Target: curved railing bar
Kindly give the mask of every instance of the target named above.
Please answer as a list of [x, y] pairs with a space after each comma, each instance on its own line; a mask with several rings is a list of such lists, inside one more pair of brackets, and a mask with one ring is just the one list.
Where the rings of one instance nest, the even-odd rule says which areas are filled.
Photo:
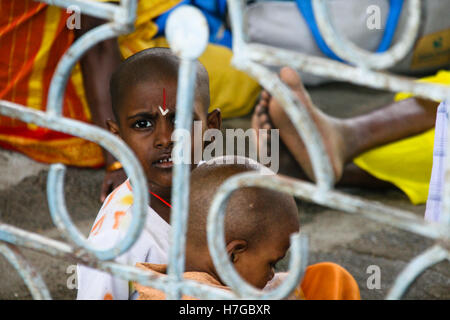
[[[102, 262], [97, 268], [113, 274], [127, 281], [135, 281], [145, 286], [148, 286], [163, 291], [167, 291], [167, 288], [172, 287], [176, 284], [178, 286], [182, 288], [183, 294], [201, 299], [224, 299], [228, 300], [232, 299], [235, 300], [239, 298], [231, 291], [213, 287], [209, 285], [192, 280], [184, 279], [177, 281], [167, 275], [160, 275], [148, 270], [143, 270], [139, 268], [110, 262]], [[169, 300], [169, 295], [165, 298]]]
[[0, 241], [8, 242], [14, 245], [23, 247], [37, 251], [42, 252], [54, 257], [66, 259], [74, 258], [81, 259], [88, 259], [89, 255], [80, 254], [76, 249], [66, 243], [49, 238], [35, 233], [29, 232], [13, 226], [5, 224], [0, 224]]
[[[75, 41], [64, 54], [58, 64], [52, 78], [49, 89], [46, 109], [49, 114], [56, 115], [61, 115], [65, 88], [70, 75], [71, 71], [75, 65], [88, 50], [100, 42], [132, 31], [134, 27], [134, 23], [136, 16], [137, 0], [122, 0], [120, 6], [108, 4], [100, 4], [90, 1], [76, 0], [73, 5], [78, 3], [83, 6], [84, 13], [114, 21], [103, 24], [88, 31]], [[65, 7], [66, 3], [61, 0], [47, 0], [48, 3]]]
[[120, 2], [120, 6], [122, 10], [117, 13], [114, 18], [114, 21], [122, 26], [122, 32], [124, 33], [131, 32], [134, 27], [134, 23], [136, 19], [137, 9], [137, 0], [121, 0]]
[[[85, 52], [101, 41], [114, 37], [132, 30], [135, 18], [136, 4], [136, 0], [125, 0], [121, 7], [111, 8], [114, 12], [114, 22], [104, 24], [89, 31], [82, 36], [68, 49], [59, 62], [52, 79], [49, 89], [46, 112], [53, 117], [60, 116], [62, 111], [62, 102], [64, 95], [64, 91], [72, 69]], [[84, 248], [94, 253], [100, 259], [106, 260], [111, 259], [124, 252], [136, 241], [135, 237], [140, 234], [142, 228], [142, 224], [138, 218], [132, 221], [129, 232], [125, 237], [125, 241], [118, 244], [108, 250], [98, 250], [90, 246], [79, 231], [73, 224], [67, 212], [63, 198], [58, 195], [63, 195], [63, 177], [64, 171], [60, 164], [57, 167], [51, 166], [48, 183], [47, 190], [51, 215], [59, 229], [75, 243], [79, 246]], [[133, 193], [141, 193], [142, 189], [138, 188], [134, 188]], [[141, 199], [146, 199], [147, 197], [136, 196], [137, 202]], [[54, 193], [54, 187], [59, 187], [59, 192]], [[146, 208], [139, 203], [143, 213]], [[133, 170], [133, 166], [125, 171]], [[135, 218], [139, 215], [133, 215]]]
[[[331, 190], [321, 195], [317, 186], [311, 183], [279, 175], [276, 180], [272, 179], [270, 183], [277, 191], [288, 193], [300, 199], [312, 202], [341, 211], [350, 213], [359, 214], [374, 221], [393, 226], [431, 239], [444, 241], [442, 243], [448, 243], [447, 236], [447, 227], [437, 223], [425, 221], [413, 213], [388, 206], [378, 202], [364, 200], [359, 197], [350, 195], [335, 190]], [[267, 187], [267, 179], [264, 177], [252, 179], [252, 186]], [[241, 186], [245, 186], [247, 181], [240, 181]]]
[[417, 79], [400, 76], [368, 70], [360, 71], [362, 70], [343, 63], [324, 58], [309, 56], [302, 53], [273, 47], [265, 45], [252, 43], [247, 45], [248, 52], [246, 55], [251, 60], [263, 64], [267, 64], [277, 66], [289, 66], [293, 68], [307, 73], [330, 78], [376, 89], [385, 89], [394, 92], [409, 92], [417, 96], [437, 101], [450, 99], [450, 88], [446, 85], [416, 81]]
[[[94, 256], [80, 254], [80, 251], [63, 242], [48, 238], [35, 233], [25, 231], [16, 227], [4, 224], [0, 224], [0, 240], [12, 243], [16, 245], [59, 258], [77, 263], [103, 271], [111, 273], [125, 280], [136, 281], [144, 285], [149, 286], [164, 291], [168, 286], [172, 285], [173, 280], [167, 276], [160, 275], [149, 270], [145, 270], [135, 267], [107, 261], [99, 261]], [[178, 284], [183, 286], [183, 293], [187, 295], [207, 299], [238, 299], [238, 297], [230, 291], [216, 288], [191, 280], [184, 280]]]
[[53, 189], [55, 187], [62, 191], [62, 186], [63, 172], [61, 164], [52, 165], [48, 179], [47, 191], [50, 210], [53, 219], [58, 222], [58, 227], [66, 230], [65, 234], [71, 238], [77, 245], [87, 250], [102, 260], [107, 260], [112, 259], [124, 252], [133, 245], [143, 228], [147, 210], [148, 200], [147, 184], [144, 173], [138, 161], [129, 147], [119, 138], [99, 127], [63, 117], [53, 116], [41, 111], [32, 109], [7, 101], [0, 101], [0, 113], [7, 116], [62, 132], [95, 142], [107, 150], [117, 159], [121, 162], [127, 175], [130, 179], [133, 185], [133, 196], [132, 219], [128, 230], [123, 240], [116, 244], [110, 249], [101, 250], [97, 249], [88, 243], [71, 221], [64, 204], [63, 193]]
[[228, 8], [229, 15], [232, 28], [231, 27], [232, 35], [232, 44], [233, 56], [234, 58], [237, 54], [242, 55], [246, 54], [245, 46], [246, 48], [246, 42], [244, 28], [244, 20], [245, 22], [244, 14], [245, 8], [243, 0], [227, 0]]
[[[125, 238], [120, 245], [105, 251], [93, 251], [71, 221], [65, 206], [63, 194], [64, 165], [54, 165], [50, 167], [48, 194], [52, 217], [63, 236], [75, 242], [76, 247], [4, 224], [0, 224], [0, 240], [49, 254], [56, 257], [71, 259], [83, 264], [114, 274], [123, 279], [135, 281], [168, 292], [170, 297], [179, 298], [181, 293], [201, 298], [243, 299], [258, 298], [274, 299], [285, 297], [300, 280], [302, 270], [306, 267], [306, 259], [299, 259], [307, 254], [306, 239], [297, 234], [291, 238], [293, 254], [290, 261], [290, 276], [275, 290], [265, 294], [240, 281], [239, 277], [224, 253], [223, 214], [230, 191], [228, 185], [223, 185], [223, 194], [215, 198], [215, 207], [208, 216], [208, 244], [211, 248], [214, 264], [222, 258], [225, 268], [230, 267], [232, 271], [218, 271], [239, 295], [187, 280], [179, 280], [183, 269], [179, 259], [170, 276], [158, 276], [152, 272], [111, 262], [99, 261], [113, 258], [130, 247], [140, 234], [148, 200], [146, 182], [140, 166], [132, 153], [122, 141], [103, 130], [80, 122], [60, 117], [62, 100], [54, 100], [58, 92], [62, 95], [71, 69], [82, 54], [97, 42], [113, 37], [130, 29], [135, 18], [136, 0], [122, 0], [121, 7], [113, 8], [108, 6], [105, 13], [91, 13], [95, 16], [109, 19], [113, 16], [114, 22], [95, 28], [76, 41], [66, 53], [58, 65], [56, 72], [63, 82], [52, 79], [48, 100], [47, 113], [27, 109], [20, 105], [0, 100], [0, 113], [21, 120], [97, 142], [114, 155], [121, 161], [133, 184], [134, 205], [132, 222]], [[371, 219], [434, 239], [438, 239], [443, 247], [437, 245], [413, 260], [398, 278], [388, 297], [399, 298], [416, 276], [431, 265], [449, 257], [448, 250], [444, 249], [449, 247], [448, 226], [449, 215], [446, 213], [443, 225], [423, 222], [411, 213], [330, 190], [325, 192], [332, 184], [325, 157], [321, 165], [313, 168], [318, 181], [317, 185], [280, 177], [254, 177], [250, 179], [243, 174], [244, 181], [239, 181], [241, 175], [228, 179], [235, 183], [234, 190], [246, 186], [259, 186], [293, 194], [297, 197], [340, 210], [355, 213], [360, 213]], [[278, 65], [281, 57], [294, 68], [315, 74], [327, 76], [377, 88], [387, 88], [392, 91], [407, 91], [436, 100], [450, 99], [450, 90], [444, 86], [413, 83], [409, 79], [358, 69], [336, 62], [286, 51], [265, 46], [244, 43], [243, 26], [243, 1], [229, 0], [233, 29], [234, 64], [255, 70], [253, 76], [265, 78], [260, 82], [279, 94], [288, 96], [290, 112], [295, 114], [295, 99], [286, 92], [287, 87], [277, 78], [272, 83], [265, 68], [249, 61], [274, 62]], [[27, 283], [26, 272], [33, 274], [33, 269], [27, 269], [27, 264], [25, 260], [15, 264], [16, 268]], [[297, 114], [295, 124], [302, 137], [301, 122], [310, 119], [307, 112], [303, 119]], [[33, 297], [51, 298], [43, 283], [45, 290], [32, 292]], [[82, 4], [92, 11], [96, 5], [91, 5], [82, 0], [74, 0], [74, 4]], [[43, 0], [49, 3], [65, 6], [62, 0]], [[390, 50], [397, 59], [401, 50], [394, 47]], [[313, 127], [304, 131], [313, 135], [318, 133]], [[13, 259], [19, 261], [21, 256], [18, 250]], [[184, 221], [185, 215], [181, 214], [175, 220]], [[181, 211], [187, 204], [179, 200]], [[220, 233], [215, 246], [213, 237]], [[409, 36], [418, 32], [410, 28]], [[175, 185], [183, 186], [177, 177]], [[0, 243], [0, 249], [5, 248], [12, 248]], [[321, 138], [315, 143], [323, 147]], [[321, 149], [313, 145], [314, 153]], [[176, 243], [179, 249], [184, 240]], [[184, 55], [185, 61], [193, 57]], [[180, 227], [182, 237], [186, 236]], [[185, 81], [195, 83], [194, 79]], [[51, 193], [56, 190], [56, 197]], [[189, 48], [185, 52], [192, 53]]]
[[[124, 239], [126, 239], [125, 243], [120, 242], [108, 250], [99, 250], [89, 244], [89, 242], [73, 223], [67, 210], [64, 198], [64, 184], [65, 166], [59, 164], [55, 164], [50, 167], [48, 175], [47, 194], [51, 217], [55, 225], [63, 237], [67, 240], [86, 250], [88, 252], [93, 254], [102, 260], [108, 260], [116, 257], [127, 250], [137, 240], [133, 237], [138, 237], [144, 224], [142, 221], [145, 221], [145, 215], [143, 216], [143, 220], [135, 219], [135, 225], [130, 227], [127, 234]], [[144, 205], [141, 210], [145, 213], [146, 209]]]
[[209, 249], [212, 259], [218, 273], [222, 279], [239, 297], [247, 299], [281, 299], [288, 296], [299, 284], [307, 265], [307, 240], [298, 233], [291, 236], [291, 256], [289, 264], [289, 274], [280, 286], [270, 291], [261, 291], [244, 281], [234, 268], [226, 252], [225, 233], [224, 223], [227, 203], [233, 191], [243, 187], [249, 187], [262, 184], [266, 188], [278, 190], [273, 183], [280, 178], [276, 176], [261, 175], [260, 173], [242, 173], [234, 176], [226, 180], [219, 188], [214, 198], [210, 207], [207, 222], [207, 237]]
[[407, 55], [413, 46], [417, 38], [419, 32], [421, 19], [421, 7], [420, 0], [409, 0], [406, 9], [407, 22], [405, 27], [405, 31], [401, 34], [399, 41], [387, 51], [382, 53], [373, 53], [362, 49], [358, 47], [337, 32], [330, 15], [328, 7], [326, 3], [329, 0], [314, 0], [313, 3], [314, 12], [319, 29], [326, 43], [340, 58], [364, 69], [386, 69], [393, 66]]
[[101, 41], [115, 37], [121, 33], [119, 26], [115, 23], [105, 23], [87, 32], [76, 41], [73, 44], [65, 53], [59, 62], [51, 81], [49, 89], [46, 110], [50, 115], [61, 116], [65, 89], [70, 76], [71, 71], [77, 62], [85, 53], [87, 51]]
[[245, 72], [253, 77], [280, 102], [280, 104], [289, 117], [302, 138], [306, 141], [305, 145], [310, 157], [315, 179], [319, 187], [325, 191], [333, 187], [334, 183], [334, 175], [329, 158], [325, 156], [327, 154], [321, 137], [311, 117], [299, 100], [279, 78], [276, 74], [270, 71], [263, 66], [252, 62], [249, 58], [243, 32], [243, 3], [239, 0], [229, 0], [228, 3], [233, 35], [233, 52], [232, 65], [238, 69]]
[[[137, 0], [121, 0], [119, 5], [98, 2], [90, 0], [71, 0], [70, 5], [82, 8], [84, 15], [92, 16], [109, 21], [113, 21], [122, 27], [127, 28], [132, 28], [136, 17]], [[47, 3], [49, 5], [57, 6], [66, 9], [67, 7], [67, 0], [38, 0], [38, 1]]]
[[[448, 246], [446, 235], [447, 229], [439, 224], [426, 222], [411, 213], [396, 209], [374, 202], [366, 201], [331, 190], [325, 193], [325, 197], [316, 197], [318, 188], [313, 184], [279, 176], [262, 176], [252, 173], [244, 173], [228, 179], [219, 189], [212, 203], [208, 219], [208, 243], [213, 261], [219, 273], [225, 282], [240, 296], [245, 295], [264, 299], [268, 298], [247, 284], [243, 285], [243, 281], [233, 268], [225, 253], [224, 234], [223, 226], [226, 203], [231, 193], [238, 188], [252, 186], [270, 188], [282, 192], [290, 193], [296, 197], [304, 199], [329, 207], [353, 213], [360, 213], [370, 219], [397, 227], [432, 239], [440, 240]], [[278, 299], [288, 291], [284, 291], [281, 295], [275, 295]]]
[[193, 105], [196, 85], [197, 65], [196, 59], [201, 55], [206, 48], [209, 36], [209, 31], [206, 20], [200, 10], [192, 6], [185, 5], [174, 10], [170, 15], [167, 22], [166, 31], [167, 38], [171, 49], [181, 60], [178, 75], [178, 80], [175, 125], [175, 130], [172, 135], [175, 141], [172, 158], [174, 164], [173, 171], [172, 198], [171, 223], [172, 228], [171, 241], [171, 246], [169, 250], [169, 261], [167, 274], [173, 281], [166, 289], [167, 299], [181, 299], [182, 293], [180, 283], [183, 279], [183, 275], [185, 264], [185, 250], [187, 221], [189, 208], [189, 184], [191, 165], [191, 143], [193, 115]]
[[[71, 6], [75, 6], [82, 7], [83, 13], [85, 15], [93, 16], [102, 19], [109, 20], [113, 20], [117, 16], [118, 16], [121, 9], [119, 6], [112, 4], [96, 2], [97, 1], [81, 0], [72, 0]], [[66, 9], [67, 7], [67, 0], [39, 0], [40, 2], [44, 2], [49, 5], [56, 6]]]
[[[255, 75], [255, 66], [251, 66], [251, 61], [267, 65], [283, 66], [287, 65], [299, 70], [319, 76], [329, 77], [360, 85], [381, 89], [387, 89], [394, 92], [410, 92], [417, 96], [439, 101], [450, 99], [450, 90], [447, 86], [417, 82], [410, 78], [395, 76], [372, 71], [368, 68], [382, 69], [390, 67], [398, 61], [404, 58], [415, 42], [420, 26], [420, 17], [421, 9], [419, 0], [411, 0], [407, 9], [410, 13], [406, 28], [406, 33], [402, 34], [400, 41], [384, 54], [372, 54], [358, 48], [348, 41], [344, 42], [334, 33], [333, 27], [327, 24], [326, 14], [328, 14], [324, 0], [314, 1], [315, 11], [319, 13], [318, 21], [327, 42], [341, 57], [361, 67], [360, 69], [335, 61], [318, 57], [308, 56], [304, 54], [260, 44], [247, 44], [245, 40], [244, 24], [244, 8], [243, 1], [237, 0], [228, 0], [229, 10], [233, 28], [233, 64], [237, 67], [258, 79], [263, 86], [268, 86], [261, 81], [261, 77]], [[319, 192], [316, 187], [308, 183], [295, 183], [300, 198], [340, 210], [352, 213], [361, 213], [367, 218], [434, 239], [438, 239], [447, 246], [449, 242], [448, 232], [450, 223], [450, 213], [446, 212], [442, 215], [442, 224], [430, 223], [425, 222], [411, 213], [396, 209], [374, 202], [367, 201], [333, 191]], [[305, 139], [299, 127], [295, 126], [297, 130], [308, 148], [311, 141]], [[333, 46], [343, 46], [342, 52]], [[316, 171], [322, 172], [323, 166], [319, 169], [312, 167]], [[346, 47], [354, 50], [346, 52]], [[355, 56], [356, 51], [360, 56]], [[282, 103], [283, 108], [287, 105]]]
[[0, 243], [0, 253], [7, 259], [20, 275], [26, 285], [32, 296], [36, 300], [51, 300], [51, 296], [45, 283], [38, 272], [27, 262], [25, 258], [20, 251], [15, 245], [7, 244]]
[[316, 183], [323, 192], [333, 188], [335, 180], [334, 173], [321, 136], [316, 126], [307, 110], [296, 96], [292, 92], [285, 83], [282, 82], [278, 75], [262, 65], [253, 62], [249, 60], [245, 61], [233, 60], [233, 65], [256, 79], [280, 104], [290, 119], [305, 144], [312, 166]]
[[450, 255], [448, 251], [438, 245], [435, 245], [424, 252], [412, 260], [403, 270], [398, 276], [393, 286], [390, 290], [386, 298], [388, 300], [395, 300], [400, 298], [416, 278], [424, 271], [435, 264], [440, 262], [446, 259], [450, 261]]
[[[359, 197], [346, 194], [335, 190], [331, 190], [323, 194], [320, 193], [318, 187], [311, 183], [279, 175], [277, 179], [271, 182], [278, 191], [289, 193], [298, 198], [341, 211], [350, 213], [359, 214], [371, 220], [390, 225], [404, 230], [410, 232], [418, 234], [431, 239], [439, 239], [445, 242], [447, 229], [441, 225], [433, 222], [427, 222], [410, 212], [384, 205], [378, 202], [365, 200]], [[254, 179], [253, 184], [256, 186], [265, 187], [264, 179]]]
[[49, 200], [49, 209], [52, 220], [63, 238], [75, 244], [79, 247], [84, 248], [87, 246], [85, 237], [79, 231], [72, 221], [67, 211], [64, 197], [58, 197], [54, 198], [56, 194], [64, 195], [64, 178], [66, 167], [60, 164], [55, 164], [50, 166], [47, 182], [47, 198], [56, 200]]

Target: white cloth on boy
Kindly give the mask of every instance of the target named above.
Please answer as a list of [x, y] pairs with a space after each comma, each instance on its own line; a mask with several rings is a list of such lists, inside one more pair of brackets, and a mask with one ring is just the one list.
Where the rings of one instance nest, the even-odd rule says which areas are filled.
[[[88, 239], [91, 244], [100, 249], [107, 249], [118, 243], [124, 238], [132, 217], [132, 206], [133, 198], [130, 184], [128, 179], [107, 197], [96, 218]], [[117, 263], [133, 266], [138, 262], [149, 262], [159, 264], [166, 264], [168, 260], [170, 234], [171, 226], [155, 212], [152, 208], [148, 206], [145, 225], [141, 235], [129, 250], [115, 259]], [[129, 282], [120, 278], [111, 276], [111, 274], [81, 265], [77, 265], [78, 300], [99, 300], [103, 299], [126, 300], [130, 298]]]

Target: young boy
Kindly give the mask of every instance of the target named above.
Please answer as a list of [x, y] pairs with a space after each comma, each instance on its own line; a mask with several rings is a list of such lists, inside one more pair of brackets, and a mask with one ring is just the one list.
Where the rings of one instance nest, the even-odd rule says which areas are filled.
[[[255, 187], [246, 187], [235, 191], [231, 196], [226, 208], [225, 223], [225, 235], [226, 249], [232, 263], [241, 277], [256, 288], [268, 290], [278, 285], [286, 275], [285, 273], [275, 275], [275, 266], [285, 255], [290, 245], [290, 235], [299, 230], [299, 224], [297, 206], [292, 196], [273, 190]], [[236, 174], [253, 171], [259, 172], [269, 170], [249, 158], [245, 164], [217, 164], [215, 158], [201, 165], [192, 171], [191, 180], [190, 206], [186, 248], [185, 278], [205, 283], [212, 286], [228, 290], [217, 273], [208, 250], [206, 232], [206, 226], [208, 211], [216, 191], [225, 180]], [[308, 267], [300, 286], [290, 295], [289, 299], [360, 299], [359, 289], [353, 277], [343, 268], [333, 263], [320, 263]], [[164, 299], [165, 295], [161, 291], [134, 283], [140, 300], [153, 299]], [[159, 264], [137, 263], [138, 267], [160, 273], [166, 273], [166, 266]], [[185, 295], [184, 299], [192, 299]]]
[[[112, 75], [110, 86], [112, 105], [116, 121], [108, 121], [109, 130], [125, 141], [134, 152], [143, 167], [151, 193], [150, 197], [151, 205], [148, 209], [145, 225], [140, 237], [130, 249], [115, 260], [120, 263], [134, 265], [138, 262], [166, 263], [169, 246], [171, 185], [172, 179], [172, 165], [171, 154], [174, 144], [171, 138], [174, 126], [179, 59], [166, 48], [152, 48], [140, 52], [126, 59]], [[95, 221], [88, 239], [91, 243], [99, 248], [109, 248], [123, 239], [131, 218], [133, 201], [131, 183], [127, 180], [107, 197]], [[77, 270], [78, 278], [78, 299], [129, 299], [129, 287], [127, 281], [113, 277], [109, 274], [80, 265]], [[201, 121], [203, 131], [209, 128], [219, 129], [221, 124], [220, 111], [217, 109], [209, 113], [209, 84], [208, 75], [204, 67], [198, 62], [194, 110], [194, 120]]]

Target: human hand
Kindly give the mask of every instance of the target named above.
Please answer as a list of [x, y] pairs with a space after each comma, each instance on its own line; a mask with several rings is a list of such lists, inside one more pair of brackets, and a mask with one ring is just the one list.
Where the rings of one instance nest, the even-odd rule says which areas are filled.
[[280, 285], [286, 278], [288, 275], [288, 273], [286, 272], [276, 272], [274, 276], [266, 285], [263, 289], [263, 291], [269, 291], [274, 289]]
[[[287, 278], [288, 274], [287, 272], [279, 272], [274, 275], [274, 276], [271, 281], [269, 281], [263, 289], [263, 291], [268, 291], [273, 290], [281, 284]], [[301, 290], [301, 286], [300, 283], [292, 293], [290, 293], [288, 297], [284, 298], [286, 300], [304, 300], [304, 298], [303, 294]]]
[[123, 169], [120, 169], [112, 171], [107, 171], [104, 178], [101, 189], [100, 201], [103, 203], [108, 195], [116, 188], [121, 184], [127, 179], [127, 177], [124, 170]]

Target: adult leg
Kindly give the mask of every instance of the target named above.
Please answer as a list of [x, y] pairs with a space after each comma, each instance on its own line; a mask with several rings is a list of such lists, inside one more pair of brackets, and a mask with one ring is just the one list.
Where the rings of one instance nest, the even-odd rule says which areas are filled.
[[[336, 180], [339, 181], [347, 169], [347, 165], [356, 156], [375, 147], [382, 145], [423, 132], [433, 127], [436, 117], [437, 103], [428, 100], [413, 98], [393, 103], [367, 114], [347, 119], [338, 119], [325, 114], [314, 105], [304, 87], [296, 71], [289, 68], [283, 68], [280, 72], [280, 78], [292, 89], [308, 112], [315, 123], [324, 141], [326, 150], [331, 160]], [[253, 128], [260, 129], [278, 128], [282, 141], [309, 179], [314, 180], [314, 176], [311, 163], [304, 144], [287, 115], [277, 101], [264, 91], [253, 115], [252, 122]], [[351, 179], [343, 179], [347, 182], [354, 181], [356, 185], [362, 181], [370, 182], [371, 176], [361, 177], [358, 183], [358, 170], [351, 166], [349, 168], [353, 175]], [[359, 171], [363, 175], [363, 170]]]

